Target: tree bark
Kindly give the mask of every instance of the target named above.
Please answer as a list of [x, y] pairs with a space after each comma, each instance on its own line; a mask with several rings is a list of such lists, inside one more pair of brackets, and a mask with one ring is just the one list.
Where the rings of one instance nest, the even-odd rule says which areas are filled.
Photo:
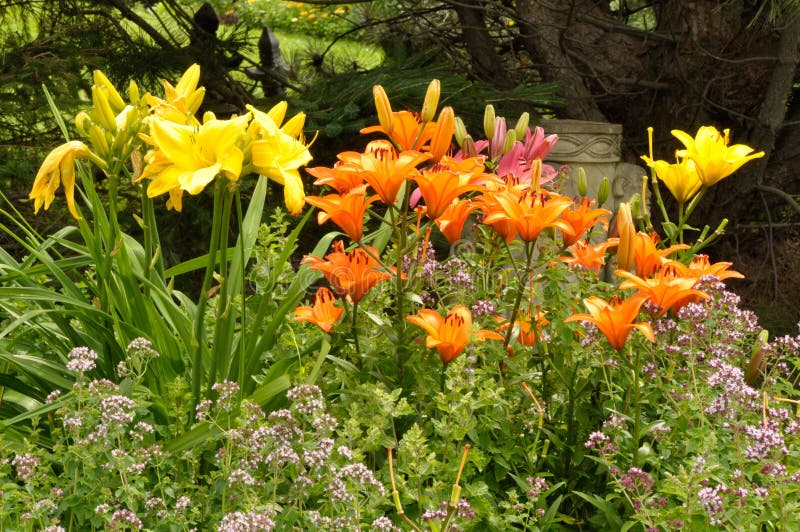
[[473, 74], [478, 78], [486, 81], [495, 86], [508, 88], [511, 84], [511, 78], [495, 48], [495, 43], [488, 31], [483, 13], [483, 2], [479, 0], [471, 2], [456, 2], [452, 4], [454, 10], [457, 14], [460, 22], [461, 35], [472, 62]]
[[563, 110], [565, 118], [596, 121], [608, 121], [600, 109], [592, 93], [579, 70], [574, 63], [564, 39], [566, 31], [572, 31], [574, 20], [573, 15], [576, 8], [593, 9], [590, 2], [575, 2], [553, 5], [537, 0], [519, 0], [517, 4], [517, 15], [521, 30], [521, 38], [534, 61], [541, 64], [540, 72], [546, 81], [558, 81], [560, 85], [560, 94], [568, 103]]

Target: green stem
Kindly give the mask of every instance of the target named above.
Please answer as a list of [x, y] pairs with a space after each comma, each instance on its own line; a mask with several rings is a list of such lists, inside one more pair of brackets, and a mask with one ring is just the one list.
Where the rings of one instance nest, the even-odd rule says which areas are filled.
[[217, 252], [219, 247], [220, 232], [219, 227], [222, 216], [223, 206], [223, 197], [225, 185], [219, 178], [215, 183], [214, 205], [208, 259], [196, 310], [194, 342], [194, 356], [192, 368], [193, 413], [200, 400], [200, 395], [202, 384], [203, 353], [205, 348], [205, 335], [204, 316], [209, 297], [208, 292], [210, 288], [215, 268]]
[[240, 274], [241, 278], [240, 293], [241, 335], [237, 346], [238, 368], [238, 382], [240, 389], [244, 390], [245, 372], [245, 347], [246, 313], [246, 283], [245, 274], [246, 266], [244, 258], [245, 253], [243, 233], [243, 211], [240, 191], [237, 186], [235, 193], [236, 213], [240, 247], [239, 251], [241, 259], [240, 263], [241, 269]]
[[[638, 460], [639, 436], [640, 424], [641, 420], [640, 401], [639, 371], [640, 363], [640, 351], [638, 348], [636, 352], [633, 370], [634, 370], [634, 426], [632, 436], [633, 443], [632, 456], [632, 466], [636, 468]], [[633, 348], [631, 343], [629, 346], [629, 358], [631, 357]]]
[[[511, 315], [509, 320], [509, 324], [504, 341], [503, 347], [507, 348], [510, 343], [513, 332], [514, 326], [518, 313], [521, 302], [526, 286], [526, 279], [522, 279], [518, 273], [517, 278], [520, 286], [517, 292]], [[530, 276], [535, 241], [531, 242], [526, 242], [525, 248], [526, 254], [526, 267], [522, 274], [526, 276]]]
[[359, 365], [360, 367], [361, 355], [361, 351], [359, 341], [359, 337], [357, 325], [357, 315], [358, 303], [357, 301], [352, 304], [352, 313], [351, 330], [353, 337], [357, 355], [358, 355]]
[[655, 170], [651, 169], [651, 184], [653, 189], [653, 193], [656, 199], [656, 202], [658, 205], [663, 218], [666, 223], [670, 222], [669, 216], [658, 186], [658, 180], [655, 174]]
[[[213, 351], [207, 384], [209, 395], [215, 382], [222, 356], [229, 357], [228, 342], [221, 342], [228, 320], [233, 319], [230, 314], [231, 306], [230, 289], [228, 281], [228, 244], [233, 196], [229, 187], [224, 185], [224, 202], [220, 228], [219, 245], [218, 254], [222, 254], [219, 261], [220, 289], [217, 299], [215, 322], [215, 329], [213, 341]], [[224, 378], [228, 377], [227, 369], [224, 373]], [[227, 184], [223, 178], [217, 179]]]

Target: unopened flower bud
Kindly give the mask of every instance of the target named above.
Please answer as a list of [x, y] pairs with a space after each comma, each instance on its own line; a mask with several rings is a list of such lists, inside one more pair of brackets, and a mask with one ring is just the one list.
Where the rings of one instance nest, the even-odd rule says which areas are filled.
[[89, 128], [92, 124], [91, 118], [89, 116], [85, 111], [80, 111], [75, 117], [75, 124], [76, 128], [80, 134], [84, 137], [89, 137]]
[[393, 116], [391, 106], [387, 95], [384, 89], [381, 85], [375, 85], [373, 88], [373, 92], [374, 100], [380, 126], [386, 134], [390, 135], [393, 130]]
[[597, 196], [598, 206], [602, 206], [609, 198], [611, 186], [610, 181], [608, 177], [603, 177], [600, 183]]
[[767, 330], [761, 330], [751, 352], [751, 356], [745, 372], [745, 382], [751, 386], [758, 386], [762, 381], [766, 366], [765, 353], [765, 348], [768, 343], [768, 336], [769, 334]]
[[278, 103], [272, 107], [268, 112], [267, 110], [267, 115], [274, 121], [276, 125], [280, 125], [283, 121], [288, 108], [288, 102], [284, 100]]
[[435, 129], [431, 140], [430, 147], [433, 162], [438, 162], [443, 157], [450, 147], [454, 131], [454, 112], [452, 107], [446, 105], [442, 110], [437, 121]]
[[295, 115], [282, 126], [281, 129], [284, 133], [294, 138], [296, 138], [302, 135], [306, 117], [305, 113], [301, 112]]
[[104, 73], [99, 70], [95, 70], [93, 73], [93, 78], [94, 84], [103, 87], [107, 88], [108, 101], [114, 113], [119, 113], [126, 105], [119, 93]]
[[494, 107], [490, 104], [488, 104], [485, 109], [484, 115], [483, 122], [484, 131], [488, 140], [491, 140], [493, 137], [495, 129], [495, 112]]
[[639, 219], [643, 216], [642, 207], [642, 203], [641, 198], [639, 194], [633, 194], [629, 201], [631, 213], [632, 213], [633, 219]]
[[507, 131], [505, 138], [503, 142], [502, 153], [505, 154], [512, 150], [517, 140], [515, 130], [511, 130]]
[[109, 142], [106, 136], [106, 132], [101, 129], [97, 124], [91, 123], [88, 130], [88, 135], [90, 142], [93, 151], [97, 153], [100, 157], [105, 158], [108, 156], [110, 149]]
[[187, 97], [186, 102], [187, 111], [190, 115], [194, 115], [196, 113], [203, 101], [205, 93], [205, 87], [200, 87], [194, 91]]
[[435, 116], [439, 101], [440, 95], [440, 81], [437, 79], [433, 79], [429, 85], [424, 100], [421, 113], [421, 120], [424, 122], [432, 121]]
[[530, 116], [528, 112], [523, 112], [517, 122], [514, 129], [517, 139], [525, 139], [525, 134], [528, 129], [529, 122]]
[[588, 181], [586, 173], [583, 167], [579, 167], [577, 173], [576, 182], [578, 194], [582, 197], [586, 197], [588, 192]]
[[619, 241], [617, 251], [617, 260], [619, 269], [627, 271], [631, 271], [634, 265], [635, 251], [635, 244], [636, 230], [633, 221], [630, 204], [622, 202], [619, 206], [617, 216], [617, 228], [619, 236]]
[[460, 117], [455, 117], [454, 123], [455, 131], [455, 137], [456, 141], [459, 146], [463, 146], [464, 139], [468, 134], [465, 125], [463, 121]]
[[116, 115], [113, 111], [109, 103], [108, 96], [108, 89], [104, 86], [95, 85], [92, 86], [92, 94], [94, 118], [96, 122], [100, 124], [104, 128], [111, 132], [116, 132]]
[[129, 99], [132, 105], [138, 106], [141, 98], [138, 86], [135, 81], [131, 80], [129, 84], [128, 93]]
[[475, 144], [471, 136], [470, 135], [466, 135], [462, 143], [462, 149], [467, 156], [468, 157], [477, 157], [477, 152]]

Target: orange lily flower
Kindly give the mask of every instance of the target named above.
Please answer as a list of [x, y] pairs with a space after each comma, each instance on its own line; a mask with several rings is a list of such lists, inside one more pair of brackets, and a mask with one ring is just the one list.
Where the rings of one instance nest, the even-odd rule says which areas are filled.
[[469, 216], [478, 206], [469, 200], [452, 202], [435, 221], [436, 225], [451, 245], [461, 239], [464, 225]]
[[641, 307], [647, 297], [641, 293], [624, 300], [615, 297], [609, 302], [595, 296], [584, 299], [584, 303], [590, 314], [576, 314], [566, 318], [564, 322], [585, 321], [595, 324], [607, 338], [612, 348], [618, 351], [623, 349], [631, 330], [638, 329], [651, 342], [655, 341], [654, 333], [649, 323], [634, 323]]
[[618, 245], [619, 238], [610, 238], [607, 241], [597, 245], [593, 245], [580, 239], [568, 248], [573, 257], [564, 256], [559, 259], [563, 261], [571, 268], [579, 266], [599, 274], [601, 268], [605, 263], [605, 256], [607, 249]]
[[702, 276], [710, 275], [715, 277], [721, 281], [731, 278], [743, 279], [745, 275], [733, 270], [728, 270], [733, 263], [727, 262], [719, 262], [710, 264], [708, 255], [701, 254], [694, 257], [688, 266], [675, 262], [674, 264], [682, 276], [687, 277], [691, 277], [699, 280]]
[[305, 198], [308, 203], [324, 211], [318, 213], [318, 224], [321, 225], [330, 219], [337, 225], [354, 241], [360, 240], [363, 235], [363, 217], [366, 210], [372, 202], [378, 200], [377, 196], [366, 197], [366, 186], [364, 185], [343, 194], [332, 194], [322, 197], [310, 196]]
[[369, 142], [364, 153], [346, 152], [339, 154], [340, 159], [357, 167], [362, 170], [361, 176], [375, 191], [386, 205], [390, 205], [394, 203], [400, 188], [406, 179], [412, 177], [417, 173], [416, 166], [430, 158], [430, 155], [415, 151], [404, 151], [398, 154], [390, 142], [383, 140]]
[[671, 261], [667, 256], [679, 250], [690, 248], [685, 244], [676, 244], [665, 249], [658, 249], [657, 245], [661, 239], [657, 233], [650, 235], [639, 231], [635, 236], [634, 241], [634, 259], [636, 272], [640, 277], [645, 278], [650, 276], [657, 271], [665, 264]]
[[306, 168], [306, 172], [318, 179], [313, 184], [317, 186], [327, 185], [333, 188], [340, 194], [344, 194], [362, 185], [364, 181], [361, 173], [361, 169], [351, 164], [337, 162], [332, 168], [324, 167], [320, 167]]
[[519, 193], [513, 189], [507, 189], [502, 191], [490, 193], [496, 203], [491, 206], [491, 211], [486, 213], [483, 223], [490, 224], [506, 220], [512, 223], [514, 229], [522, 240], [530, 242], [535, 241], [543, 229], [550, 227], [555, 227], [566, 233], [572, 234], [573, 228], [558, 217], [573, 203], [569, 198], [542, 190], [534, 193], [528, 190], [523, 190]]
[[427, 216], [434, 220], [440, 217], [451, 204], [461, 195], [467, 192], [480, 189], [480, 186], [472, 183], [472, 174], [458, 172], [439, 164], [430, 169], [425, 169], [413, 178], [417, 183], [425, 203]]
[[401, 150], [421, 150], [430, 141], [436, 126], [436, 122], [421, 123], [417, 115], [406, 110], [397, 112], [393, 112], [391, 121], [392, 127], [390, 131], [382, 125], [372, 126], [364, 128], [360, 130], [360, 134], [367, 134], [375, 132], [382, 132], [388, 136]]
[[343, 241], [336, 241], [332, 252], [323, 259], [308, 255], [302, 260], [300, 264], [310, 264], [311, 268], [322, 272], [336, 293], [340, 296], [348, 296], [354, 303], [359, 301], [379, 282], [390, 278], [395, 274], [385, 270], [373, 256], [378, 256], [377, 249], [367, 245], [368, 252], [361, 248], [356, 248], [347, 254], [344, 250]]
[[693, 288], [696, 283], [696, 278], [680, 276], [672, 267], [665, 267], [658, 270], [654, 277], [645, 279], [626, 271], [619, 270], [615, 274], [628, 279], [619, 285], [622, 290], [633, 288], [637, 289], [641, 295], [645, 295], [652, 304], [659, 308], [659, 317], [671, 309], [676, 312], [683, 306], [694, 298], [703, 299], [709, 299], [708, 295], [701, 291]]
[[[590, 209], [595, 201], [583, 196], [580, 206], [576, 208], [564, 210], [561, 215], [561, 219], [572, 227], [572, 234], [566, 233], [563, 234], [564, 246], [571, 246], [576, 243], [587, 230], [597, 224], [603, 216], [608, 216], [612, 213], [606, 209]], [[607, 220], [603, 219], [603, 223], [607, 226]]]
[[417, 315], [408, 316], [407, 320], [425, 330], [428, 334], [426, 341], [426, 347], [436, 349], [442, 362], [447, 364], [456, 358], [464, 349], [469, 342], [472, 331], [472, 318], [470, 310], [462, 305], [455, 305], [444, 319], [437, 311], [429, 309], [421, 309]]
[[314, 324], [321, 328], [325, 332], [330, 333], [334, 325], [340, 318], [345, 309], [334, 307], [336, 299], [330, 291], [326, 287], [321, 287], [317, 290], [314, 302], [313, 307], [305, 306], [298, 307], [294, 311], [294, 316], [297, 321], [306, 321]]
[[[534, 345], [537, 335], [543, 327], [551, 323], [545, 317], [545, 313], [541, 311], [541, 307], [537, 306], [535, 314], [530, 311], [526, 312], [521, 311], [514, 323], [514, 326], [517, 330], [517, 341], [522, 345], [530, 346]], [[507, 331], [509, 327], [509, 321], [499, 315], [496, 319], [502, 322], [498, 330]]]

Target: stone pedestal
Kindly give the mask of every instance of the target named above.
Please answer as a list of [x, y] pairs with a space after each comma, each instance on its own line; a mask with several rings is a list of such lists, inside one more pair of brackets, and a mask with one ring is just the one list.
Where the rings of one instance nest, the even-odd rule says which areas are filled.
[[599, 185], [603, 177], [608, 177], [611, 181], [611, 193], [604, 207], [614, 211], [619, 203], [629, 200], [630, 196], [641, 191], [641, 179], [647, 172], [643, 167], [620, 161], [621, 155], [622, 125], [600, 122], [555, 119], [541, 121], [540, 125], [544, 128], [545, 134], [558, 134], [558, 141], [544, 161], [557, 167], [564, 164], [569, 167], [568, 176], [563, 184], [563, 193], [570, 196], [577, 196], [576, 181], [578, 168], [582, 167], [587, 175], [589, 197], [596, 198]]

